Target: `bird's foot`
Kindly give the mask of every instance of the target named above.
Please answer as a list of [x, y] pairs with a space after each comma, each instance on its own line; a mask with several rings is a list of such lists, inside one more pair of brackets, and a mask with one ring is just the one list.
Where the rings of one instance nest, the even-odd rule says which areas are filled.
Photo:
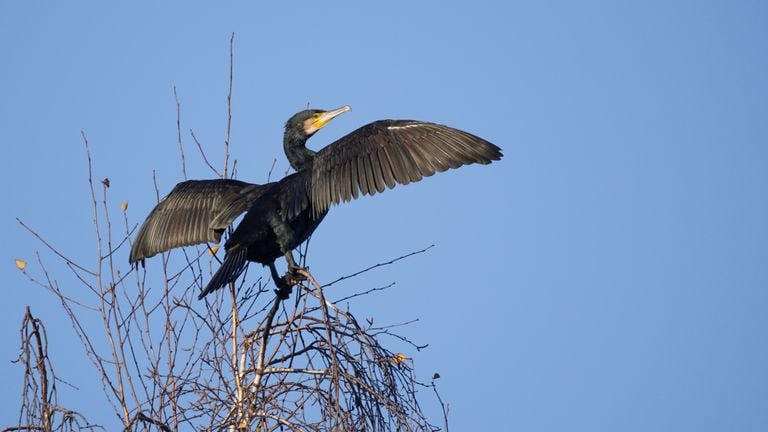
[[278, 289], [274, 290], [277, 297], [281, 300], [287, 300], [292, 292], [292, 286], [287, 284], [283, 283], [278, 283]]
[[278, 298], [282, 300], [286, 300], [289, 298], [292, 291], [292, 286], [295, 285], [289, 282], [286, 277], [280, 277], [274, 281], [276, 286], [279, 288], [275, 290], [275, 292]]
[[308, 272], [306, 267], [296, 267], [294, 268], [289, 268], [284, 277], [288, 283], [292, 285], [296, 285], [299, 283], [308, 280], [304, 273]]
[[282, 277], [275, 280], [275, 284], [279, 288], [275, 290], [276, 295], [282, 300], [287, 300], [292, 292], [292, 287], [307, 279], [300, 272], [307, 269], [297, 267], [291, 269]]

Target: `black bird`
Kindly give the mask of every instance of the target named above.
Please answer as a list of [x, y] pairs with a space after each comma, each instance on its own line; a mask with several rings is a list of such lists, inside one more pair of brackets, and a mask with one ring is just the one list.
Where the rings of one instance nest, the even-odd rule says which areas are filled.
[[[355, 199], [362, 195], [373, 195], [397, 184], [407, 184], [446, 170], [473, 163], [488, 164], [502, 157], [501, 149], [488, 141], [463, 131], [433, 123], [409, 120], [380, 120], [366, 125], [316, 152], [305, 147], [307, 139], [337, 116], [350, 110], [348, 105], [332, 111], [304, 110], [291, 117], [285, 125], [284, 150], [290, 164], [296, 172], [277, 182], [259, 185], [229, 179], [193, 180], [180, 183], [152, 210], [140, 229], [131, 249], [130, 263], [135, 264], [158, 253], [177, 247], [208, 242], [219, 242], [224, 231], [241, 213], [248, 211], [225, 244], [226, 252], [224, 262], [201, 293], [199, 299], [237, 279], [250, 260], [268, 266], [281, 298], [288, 298], [299, 267], [291, 252], [311, 235], [328, 212], [330, 206]], [[274, 262], [281, 255], [285, 256], [289, 270], [284, 278], [278, 276]]]

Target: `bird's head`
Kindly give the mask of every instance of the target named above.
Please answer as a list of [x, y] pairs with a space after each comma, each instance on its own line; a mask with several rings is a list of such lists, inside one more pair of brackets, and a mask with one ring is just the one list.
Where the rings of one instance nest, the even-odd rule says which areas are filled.
[[286, 132], [293, 131], [307, 138], [311, 136], [330, 122], [334, 118], [341, 114], [351, 110], [350, 106], [346, 105], [337, 109], [328, 111], [315, 109], [304, 110], [293, 115], [286, 123]]
[[344, 107], [329, 111], [315, 109], [302, 111], [292, 116], [287, 122], [285, 127], [284, 144], [285, 153], [291, 165], [295, 170], [300, 171], [306, 169], [312, 162], [315, 152], [306, 148], [305, 144], [308, 138], [322, 128], [338, 115], [351, 110], [351, 106], [345, 105]]

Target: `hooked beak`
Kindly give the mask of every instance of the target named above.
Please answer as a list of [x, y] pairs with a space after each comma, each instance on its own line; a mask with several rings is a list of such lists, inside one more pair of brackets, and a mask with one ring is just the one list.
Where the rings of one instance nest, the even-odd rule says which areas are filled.
[[325, 126], [333, 119], [339, 115], [352, 110], [348, 104], [337, 109], [320, 113], [313, 118], [308, 120], [305, 124], [305, 131], [310, 135], [314, 133]]

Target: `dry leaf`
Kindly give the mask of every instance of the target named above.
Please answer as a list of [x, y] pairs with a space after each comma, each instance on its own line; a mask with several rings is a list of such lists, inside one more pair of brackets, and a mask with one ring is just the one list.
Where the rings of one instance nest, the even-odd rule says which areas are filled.
[[128, 203], [127, 201], [123, 201], [121, 204], [121, 209], [124, 213], [126, 211], [128, 207]]
[[110, 180], [108, 178], [104, 178], [101, 182], [106, 188], [109, 188], [110, 186]]
[[18, 269], [24, 271], [27, 265], [26, 261], [25, 261], [21, 259], [15, 259], [15, 263]]
[[397, 353], [391, 359], [394, 364], [399, 364], [403, 362], [408, 359], [403, 353]]
[[220, 248], [220, 246], [218, 245], [213, 245], [215, 246], [210, 246], [208, 249], [208, 253], [212, 256], [214, 256]]

